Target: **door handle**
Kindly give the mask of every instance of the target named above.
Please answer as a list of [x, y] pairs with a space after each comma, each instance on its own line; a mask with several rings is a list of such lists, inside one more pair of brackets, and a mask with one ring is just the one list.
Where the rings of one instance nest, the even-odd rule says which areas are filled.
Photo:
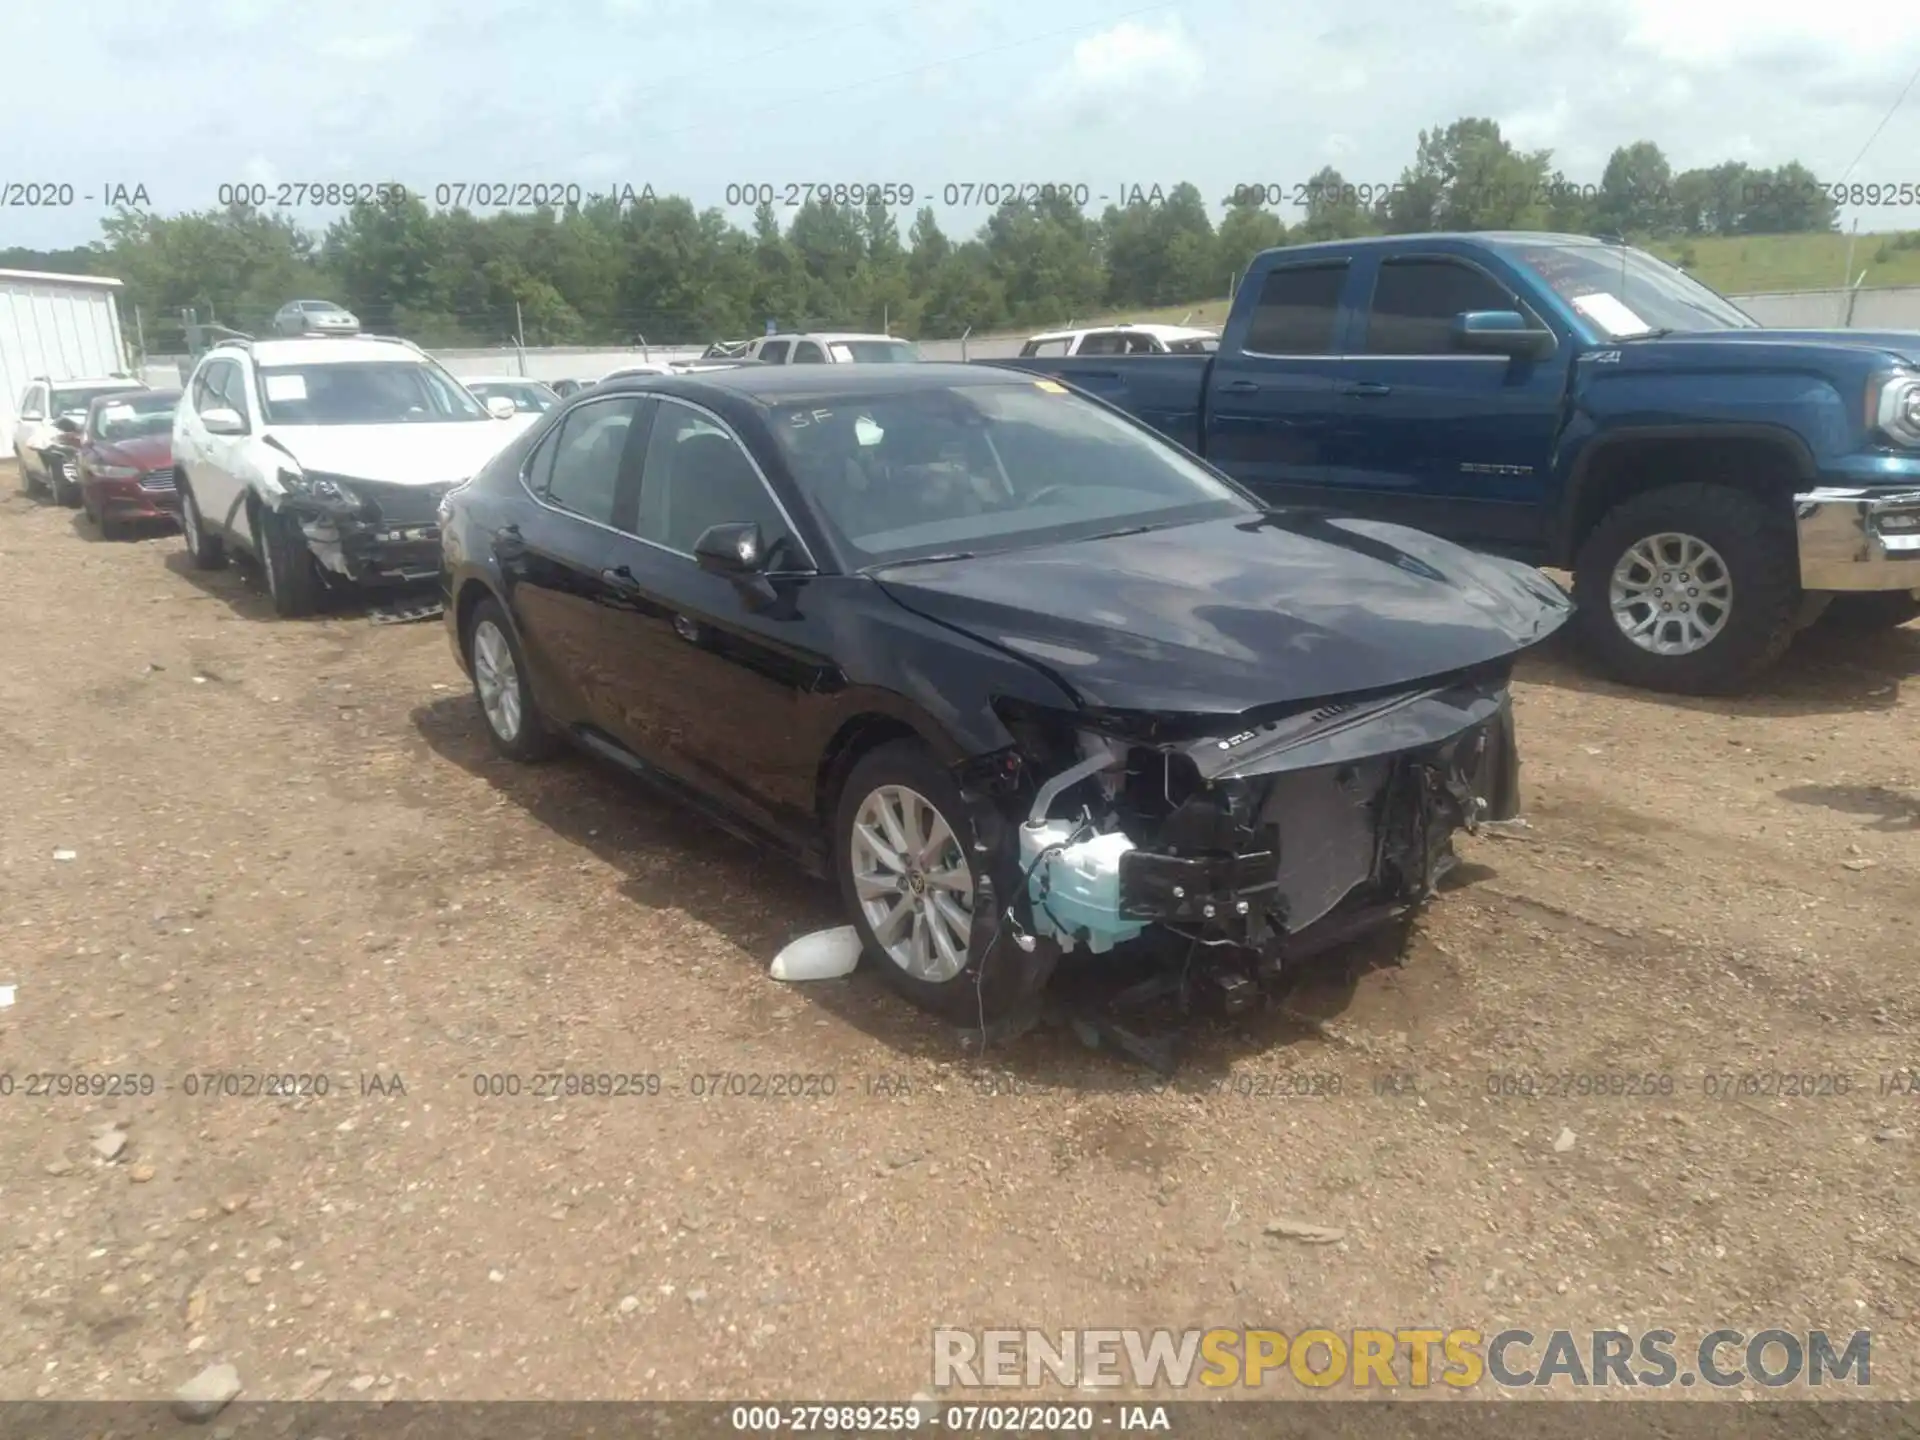
[[627, 566], [622, 565], [604, 570], [600, 573], [602, 581], [613, 589], [622, 593], [629, 593], [639, 589], [639, 583]]
[[1234, 394], [1250, 394], [1258, 392], [1261, 388], [1258, 383], [1247, 380], [1235, 380], [1223, 384], [1221, 388], [1224, 392]]
[[1391, 386], [1377, 382], [1358, 382], [1345, 387], [1342, 393], [1349, 396], [1364, 398], [1382, 397], [1391, 394]]
[[677, 634], [684, 640], [697, 643], [699, 636], [698, 626], [695, 622], [683, 614], [676, 614], [673, 618], [673, 626]]

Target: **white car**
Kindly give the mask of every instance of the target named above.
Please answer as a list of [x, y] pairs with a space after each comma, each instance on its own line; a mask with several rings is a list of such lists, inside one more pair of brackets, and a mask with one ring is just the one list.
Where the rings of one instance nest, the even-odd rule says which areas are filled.
[[745, 357], [768, 364], [831, 363], [917, 363], [921, 357], [916, 347], [907, 341], [881, 334], [811, 332], [799, 334], [776, 334], [752, 340]]
[[91, 401], [99, 395], [148, 388], [143, 382], [127, 376], [105, 378], [60, 380], [36, 376], [22, 394], [11, 444], [18, 464], [23, 488], [29, 495], [43, 488], [58, 504], [78, 503], [77, 476], [72, 470], [71, 455]]
[[1022, 357], [1045, 356], [1155, 354], [1211, 354], [1217, 349], [1219, 336], [1217, 331], [1183, 326], [1152, 324], [1122, 324], [1110, 326], [1035, 334], [1025, 343], [1020, 353]]
[[456, 378], [409, 341], [384, 337], [358, 337], [222, 341], [197, 361], [174, 421], [173, 454], [183, 536], [195, 567], [210, 570], [225, 563], [229, 549], [247, 551], [261, 562], [277, 614], [294, 617], [316, 610], [329, 583], [364, 585], [437, 578], [440, 564], [438, 504], [450, 489], [468, 479], [518, 433], [510, 400], [479, 401]]
[[536, 424], [538, 419], [561, 403], [560, 396], [551, 388], [542, 382], [518, 376], [461, 376], [461, 381], [483, 404], [500, 397], [513, 404], [515, 413], [511, 423], [515, 434]]

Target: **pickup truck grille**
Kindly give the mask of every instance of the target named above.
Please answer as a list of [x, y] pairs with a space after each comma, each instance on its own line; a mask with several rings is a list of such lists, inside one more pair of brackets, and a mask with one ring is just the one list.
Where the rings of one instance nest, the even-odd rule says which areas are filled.
[[401, 485], [369, 482], [356, 479], [348, 482], [356, 496], [377, 511], [379, 521], [391, 526], [437, 525], [437, 509], [440, 500], [452, 486], [445, 484], [423, 485]]

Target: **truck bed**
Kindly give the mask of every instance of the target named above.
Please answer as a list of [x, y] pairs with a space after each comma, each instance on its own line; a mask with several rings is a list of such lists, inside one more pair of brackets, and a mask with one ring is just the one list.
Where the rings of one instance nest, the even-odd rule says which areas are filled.
[[1202, 405], [1211, 355], [1136, 355], [1132, 356], [1030, 357], [973, 361], [1061, 379], [1144, 420], [1193, 453], [1202, 453]]

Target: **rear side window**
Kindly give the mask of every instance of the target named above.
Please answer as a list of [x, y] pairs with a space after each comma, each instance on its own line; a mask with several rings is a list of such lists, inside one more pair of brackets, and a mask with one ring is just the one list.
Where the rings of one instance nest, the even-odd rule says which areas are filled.
[[1340, 294], [1346, 278], [1347, 264], [1341, 263], [1295, 266], [1270, 271], [1264, 283], [1244, 345], [1246, 351], [1271, 355], [1315, 355], [1332, 353]]
[[1465, 311], [1515, 309], [1515, 299], [1493, 279], [1474, 267], [1452, 259], [1428, 257], [1383, 262], [1376, 281], [1366, 329], [1365, 353], [1381, 355], [1437, 355], [1458, 353], [1453, 341], [1452, 326], [1455, 317]]
[[542, 444], [542, 452], [533, 463], [534, 479], [549, 505], [606, 526], [616, 525], [616, 497], [630, 433], [647, 397], [631, 395], [583, 405], [564, 416], [557, 433]]

